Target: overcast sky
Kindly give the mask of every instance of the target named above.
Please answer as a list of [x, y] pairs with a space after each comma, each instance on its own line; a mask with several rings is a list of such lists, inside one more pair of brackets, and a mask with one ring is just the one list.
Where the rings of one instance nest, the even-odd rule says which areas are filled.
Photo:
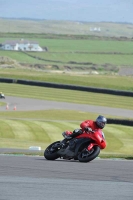
[[38, 19], [55, 20], [71, 20], [76, 21], [97, 22], [103, 21], [112, 22], [124, 22], [133, 23], [133, 0], [0, 0], [0, 17], [17, 18], [34, 18]]

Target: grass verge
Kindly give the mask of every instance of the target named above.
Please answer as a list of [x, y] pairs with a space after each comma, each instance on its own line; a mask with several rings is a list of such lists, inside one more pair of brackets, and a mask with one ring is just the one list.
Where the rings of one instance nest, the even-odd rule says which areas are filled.
[[[56, 73], [54, 70], [53, 74], [51, 70], [50, 69], [51, 73], [44, 70], [44, 71], [37, 69], [35, 69], [31, 67], [31, 69], [27, 69], [26, 67], [24, 68], [10, 68], [12, 69], [6, 68], [0, 68], [0, 74], [1, 78], [5, 78], [20, 79], [28, 80], [39, 81], [49, 82], [61, 84], [67, 84], [74, 85], [91, 87], [104, 88], [111, 89], [122, 90], [133, 91], [133, 81], [132, 77], [128, 76], [107, 75], [90, 75], [71, 72], [67, 73], [68, 72], [64, 72]], [[3, 89], [2, 92], [4, 92]]]
[[[46, 120], [48, 121], [42, 120], [19, 120], [5, 119], [1, 119], [0, 122], [0, 128], [1, 126], [0, 133], [0, 147], [3, 148], [7, 148], [26, 149], [28, 150], [30, 146], [40, 146], [43, 151], [50, 143], [51, 143], [58, 140], [62, 140], [63, 138], [61, 133], [65, 130], [74, 130], [75, 128], [79, 128], [79, 125], [81, 121], [74, 121], [58, 120], [54, 121]], [[118, 125], [109, 124], [105, 127], [104, 132], [106, 137], [107, 145], [106, 149], [102, 150], [100, 156], [100, 157], [104, 158], [117, 157], [132, 158], [133, 147], [132, 143], [133, 139], [133, 127], [130, 127]], [[34, 152], [30, 153], [28, 154], [34, 154], [32, 153]], [[17, 149], [16, 152], [17, 154]]]

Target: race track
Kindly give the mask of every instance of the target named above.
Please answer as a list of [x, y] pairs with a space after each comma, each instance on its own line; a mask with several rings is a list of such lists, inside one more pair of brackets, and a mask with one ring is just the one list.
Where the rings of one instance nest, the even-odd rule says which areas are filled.
[[[63, 160], [49, 161], [45, 160], [44, 157], [34, 156], [6, 155], [0, 154], [0, 200], [69, 200], [82, 200], [86, 199], [99, 200], [133, 200], [133, 161], [120, 160], [96, 159], [88, 163], [81, 163], [77, 161], [67, 161]], [[59, 109], [78, 110], [120, 116], [127, 117], [133, 117], [133, 111], [127, 110], [94, 106], [66, 103], [61, 103], [49, 101], [22, 98], [14, 97], [6, 97], [6, 99], [0, 101], [6, 102], [9, 106], [9, 110], [13, 110], [14, 106], [16, 106], [16, 111], [29, 110], [55, 109]], [[0, 111], [4, 111], [6, 110], [5, 106], [0, 107]]]
[[86, 199], [101, 200], [133, 200], [133, 172], [132, 168], [133, 164], [133, 161], [117, 160], [108, 160], [96, 159], [88, 163], [80, 163], [77, 161], [67, 161], [63, 160], [49, 161], [45, 160], [44, 157], [27, 156], [6, 156], [0, 155], [0, 199], [3, 200], [63, 200], [82, 200]]
[[[16, 111], [36, 110], [40, 110], [57, 109], [77, 110], [79, 111], [97, 113], [101, 113], [104, 115], [109, 115], [121, 117], [133, 118], [133, 110], [128, 110], [124, 109], [114, 108], [99, 106], [88, 105], [82, 104], [78, 104], [62, 102], [48, 101], [44, 100], [30, 99], [25, 98], [13, 97], [7, 96], [6, 99], [1, 99], [0, 101], [5, 102], [8, 106], [9, 107], [9, 111], [13, 111], [14, 107], [16, 107]], [[6, 110], [6, 106], [0, 106], [0, 111], [4, 111]]]

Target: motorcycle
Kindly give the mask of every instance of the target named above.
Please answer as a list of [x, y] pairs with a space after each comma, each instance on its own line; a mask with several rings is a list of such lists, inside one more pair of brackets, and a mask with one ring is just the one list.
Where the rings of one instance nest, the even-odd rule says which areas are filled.
[[0, 98], [4, 98], [5, 100], [5, 95], [2, 93], [0, 93]]
[[[106, 148], [106, 141], [103, 135], [102, 130], [98, 130], [94, 131], [90, 131], [88, 132], [84, 131], [78, 136], [69, 140], [70, 139], [65, 139], [61, 141], [57, 141], [51, 144], [45, 149], [44, 153], [44, 157], [48, 160], [55, 160], [59, 158], [62, 159], [70, 160], [72, 159], [77, 160], [80, 162], [89, 162], [95, 159], [99, 154], [101, 150]], [[62, 133], [62, 134], [64, 138], [68, 138], [68, 136], [71, 136], [72, 132], [70, 131], [66, 131]]]

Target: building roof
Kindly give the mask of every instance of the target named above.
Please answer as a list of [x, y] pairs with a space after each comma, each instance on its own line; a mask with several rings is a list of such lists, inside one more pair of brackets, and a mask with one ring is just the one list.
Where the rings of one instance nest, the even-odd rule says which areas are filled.
[[8, 40], [1, 44], [5, 45], [8, 44], [12, 45], [21, 44], [38, 44], [38, 42], [34, 41], [33, 41], [22, 39], [18, 40]]

